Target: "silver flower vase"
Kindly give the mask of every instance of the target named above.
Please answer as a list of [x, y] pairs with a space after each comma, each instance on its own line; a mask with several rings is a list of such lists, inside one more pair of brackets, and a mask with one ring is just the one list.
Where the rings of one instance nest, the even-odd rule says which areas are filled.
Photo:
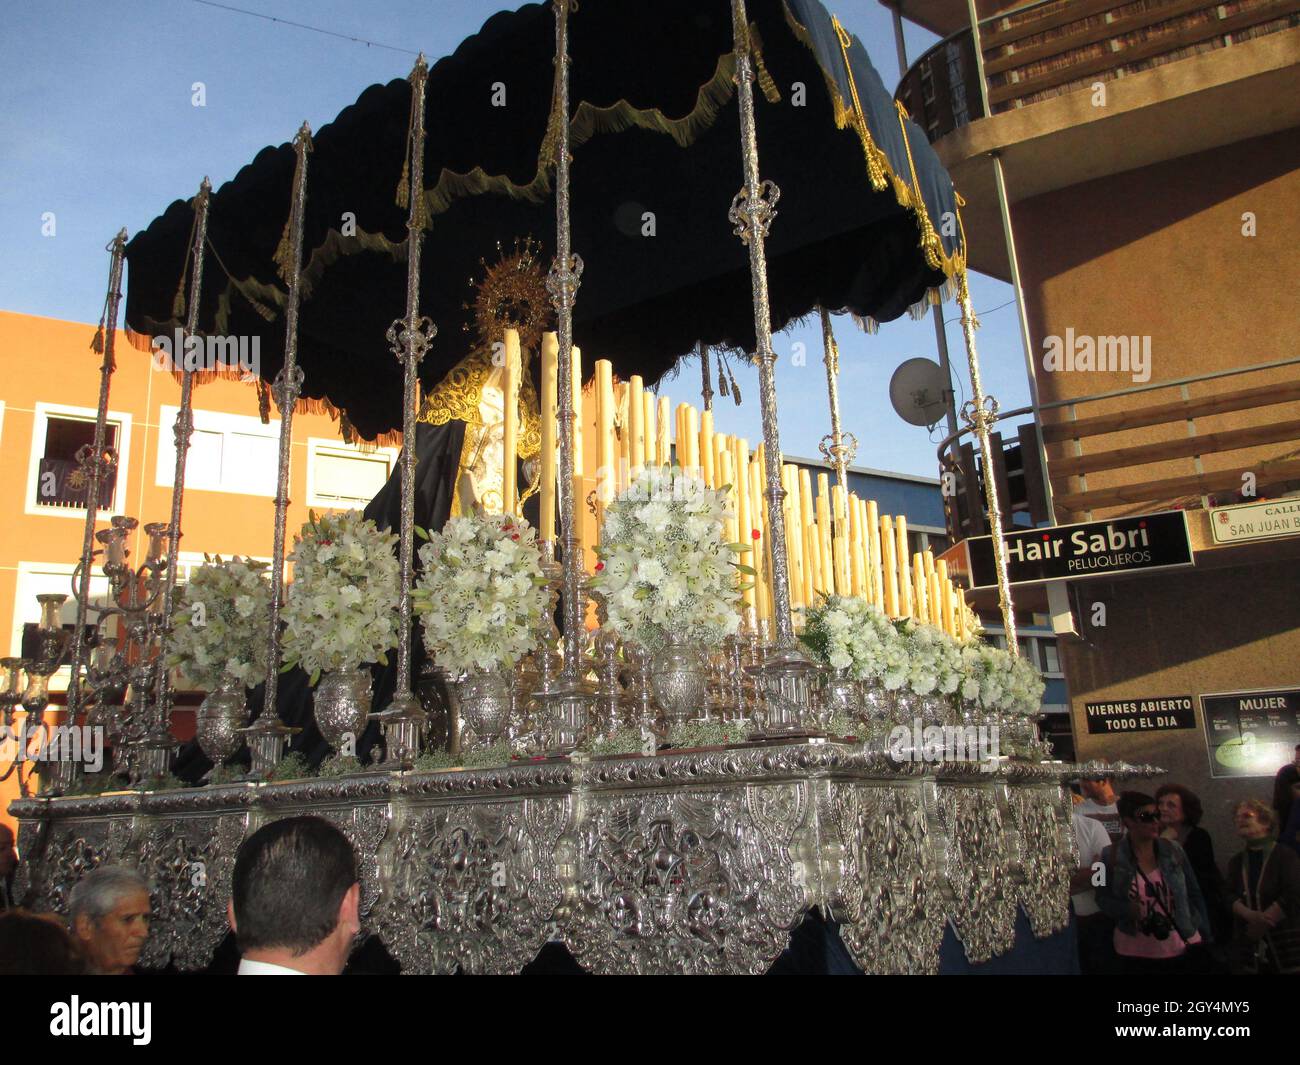
[[[512, 673], [508, 670], [472, 670], [456, 682], [461, 717], [479, 749], [491, 747], [500, 737], [508, 725], [512, 702]], [[463, 742], [462, 750], [469, 746]]]
[[663, 711], [665, 722], [670, 727], [704, 714], [707, 709], [708, 670], [698, 647], [675, 634], [670, 634], [667, 642], [653, 653], [650, 663], [649, 676], [655, 699]]
[[865, 726], [867, 737], [874, 739], [883, 739], [894, 725], [894, 694], [886, 690], [880, 680], [874, 678], [860, 681], [860, 696], [858, 716]]
[[350, 738], [352, 750], [346, 753], [355, 754], [355, 746], [366, 726], [372, 699], [372, 678], [368, 668], [332, 671], [323, 675], [316, 688], [314, 698], [314, 713], [317, 726], [323, 737], [335, 753], [343, 753]]
[[214, 768], [219, 767], [232, 755], [237, 752], [243, 742], [243, 736], [239, 730], [247, 726], [249, 715], [245, 697], [245, 687], [241, 681], [227, 676], [222, 678], [215, 689], [200, 703], [196, 717], [196, 738], [201, 750], [213, 762]]
[[861, 696], [859, 682], [853, 677], [848, 669], [838, 669], [830, 673], [820, 692], [818, 726], [829, 729], [832, 719], [845, 717], [855, 722], [861, 718]]

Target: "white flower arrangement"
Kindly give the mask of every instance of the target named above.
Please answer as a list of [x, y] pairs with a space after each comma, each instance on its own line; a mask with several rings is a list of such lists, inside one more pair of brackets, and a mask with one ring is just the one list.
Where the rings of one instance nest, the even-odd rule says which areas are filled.
[[399, 564], [395, 552], [396, 534], [378, 529], [357, 510], [318, 517], [312, 515], [297, 539], [289, 559], [295, 564], [284, 610], [283, 660], [287, 669], [297, 664], [310, 673], [314, 685], [322, 672], [354, 669], [371, 662], [387, 663], [386, 651], [397, 644]]
[[726, 490], [708, 489], [701, 479], [689, 476], [680, 469], [650, 468], [610, 503], [605, 512], [595, 576], [591, 583], [605, 600], [606, 629], [653, 650], [664, 644], [670, 633], [708, 646], [739, 630], [740, 573], [753, 574], [753, 568], [735, 562], [733, 556], [749, 546], [724, 542], [724, 522], [728, 515]]
[[450, 518], [441, 533], [431, 534], [418, 553], [423, 569], [413, 598], [422, 620], [426, 647], [436, 656], [439, 665], [451, 671], [486, 670], [511, 667], [536, 647], [540, 623], [549, 601], [534, 529], [525, 521], [505, 514]]
[[[801, 639], [819, 661], [833, 669], [848, 670], [854, 679], [884, 681], [891, 667], [900, 661], [899, 655], [890, 651], [901, 639], [894, 625], [883, 611], [866, 598], [859, 596], [849, 597], [832, 595], [825, 597], [821, 604], [808, 609]], [[895, 688], [902, 685], [902, 676], [900, 671]]]
[[900, 641], [898, 646], [887, 648], [888, 667], [885, 677], [885, 687], [891, 691], [906, 687], [917, 695], [948, 695], [957, 691], [963, 680], [963, 663], [961, 647], [955, 639], [939, 627], [905, 618], [897, 624]]
[[1038, 713], [1045, 685], [1041, 677], [1028, 660], [998, 647], [980, 641], [968, 643], [961, 650], [965, 675], [961, 687], [962, 697], [989, 712], [1031, 716]]
[[205, 556], [206, 562], [192, 572], [186, 584], [169, 641], [168, 666], [180, 668], [187, 678], [209, 691], [224, 682], [237, 681], [247, 688], [266, 680], [270, 590], [265, 564], [236, 557], [226, 561]]

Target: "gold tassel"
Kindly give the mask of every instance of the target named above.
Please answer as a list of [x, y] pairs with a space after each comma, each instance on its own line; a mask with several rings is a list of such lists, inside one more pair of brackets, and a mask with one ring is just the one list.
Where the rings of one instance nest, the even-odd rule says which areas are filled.
[[755, 64], [758, 85], [769, 103], [778, 103], [782, 100], [780, 93], [765, 64], [762, 53], [762, 42], [757, 25], [751, 21], [749, 28], [750, 45]]
[[269, 424], [270, 410], [270, 398], [269, 389], [265, 381], [259, 377], [256, 382], [256, 386], [260, 421], [263, 424]]
[[104, 354], [104, 326], [102, 318], [92, 339], [91, 350], [97, 354]]
[[404, 209], [409, 208], [409, 160], [410, 142], [407, 138], [407, 151], [396, 192], [395, 202], [398, 207]]
[[349, 445], [353, 445], [356, 441], [357, 437], [355, 429], [345, 412], [340, 411], [339, 416], [340, 433], [344, 442]]

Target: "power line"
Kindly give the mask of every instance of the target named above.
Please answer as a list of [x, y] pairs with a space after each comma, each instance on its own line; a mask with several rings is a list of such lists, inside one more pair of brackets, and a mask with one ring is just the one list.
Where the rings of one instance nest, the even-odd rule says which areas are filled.
[[[990, 307], [985, 311], [976, 311], [974, 316], [980, 319], [986, 315], [992, 315], [993, 312], [998, 311], [1005, 307], [1010, 307], [1016, 300], [1010, 299], [1003, 303], [998, 303], [996, 307]], [[954, 321], [961, 321], [963, 316], [959, 315], [954, 319], [944, 319], [944, 325], [952, 325]]]
[[214, 2], [214, 0], [194, 0], [194, 2], [206, 6], [259, 18], [284, 25], [311, 31], [357, 43], [362, 43], [369, 47], [377, 47], [414, 56], [419, 54], [418, 52], [365, 39], [261, 13]]

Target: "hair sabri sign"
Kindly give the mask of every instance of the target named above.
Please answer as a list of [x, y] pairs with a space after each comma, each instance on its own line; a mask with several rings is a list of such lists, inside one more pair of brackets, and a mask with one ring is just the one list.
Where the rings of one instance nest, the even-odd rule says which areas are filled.
[[[1051, 526], [1005, 533], [1009, 580], [1013, 585], [1060, 579], [1075, 579], [1194, 565], [1184, 511], [1169, 511], [1062, 526]], [[997, 585], [992, 536], [968, 538], [966, 542], [973, 588]]]

